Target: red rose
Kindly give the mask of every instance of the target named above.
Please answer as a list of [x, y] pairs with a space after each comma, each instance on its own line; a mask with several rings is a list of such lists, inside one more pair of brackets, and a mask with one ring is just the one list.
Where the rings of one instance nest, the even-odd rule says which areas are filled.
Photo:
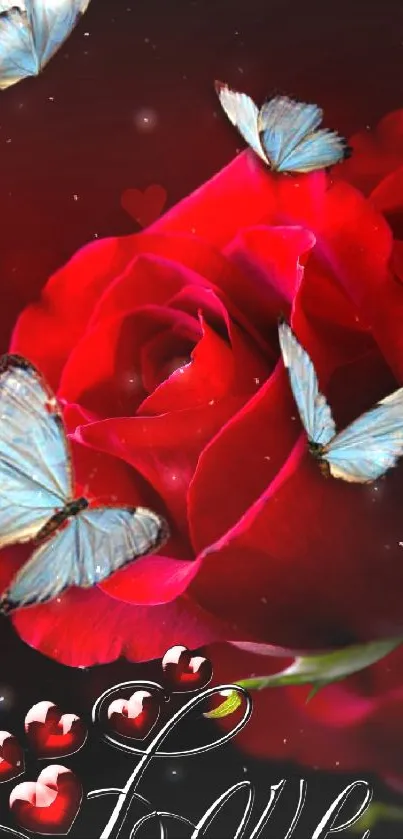
[[[355, 773], [376, 773], [401, 792], [403, 791], [403, 769], [401, 747], [403, 732], [403, 689], [402, 685], [403, 653], [400, 648], [374, 666], [323, 689], [307, 702], [310, 687], [276, 688], [253, 692], [253, 714], [247, 725], [237, 737], [237, 745], [243, 750], [259, 758], [269, 758], [275, 761], [290, 761], [315, 769]], [[240, 678], [269, 674], [285, 667], [288, 661], [252, 654], [222, 645], [211, 650], [214, 663], [214, 677], [217, 684], [230, 683]], [[224, 728], [233, 726], [231, 716], [219, 721]]]
[[[379, 184], [369, 198], [340, 178], [362, 179], [366, 156], [357, 149], [356, 162], [336, 168], [337, 181], [322, 173], [298, 177], [274, 176], [248, 151], [142, 234], [98, 242], [83, 249], [48, 282], [38, 303], [27, 308], [18, 320], [10, 347], [37, 363], [64, 402], [66, 422], [73, 439], [78, 490], [100, 498], [147, 505], [167, 516], [173, 535], [162, 556], [141, 559], [93, 591], [69, 590], [59, 602], [20, 611], [12, 620], [23, 639], [62, 662], [78, 665], [110, 660], [122, 654], [134, 659], [160, 656], [171, 642], [196, 646], [216, 640], [242, 640], [295, 649], [315, 649], [398, 634], [403, 628], [401, 593], [403, 583], [402, 466], [392, 470], [378, 486], [352, 485], [324, 477], [309, 454], [278, 349], [277, 320], [280, 313], [288, 317], [315, 364], [339, 425], [344, 425], [395, 388], [403, 378], [403, 294], [402, 249], [381, 212], [390, 210], [395, 171]], [[395, 114], [372, 143], [371, 177], [388, 144], [387, 161], [400, 162], [393, 133], [403, 117]], [[4, 584], [21, 561], [10, 549], [1, 565]], [[399, 218], [394, 204], [392, 221]]]

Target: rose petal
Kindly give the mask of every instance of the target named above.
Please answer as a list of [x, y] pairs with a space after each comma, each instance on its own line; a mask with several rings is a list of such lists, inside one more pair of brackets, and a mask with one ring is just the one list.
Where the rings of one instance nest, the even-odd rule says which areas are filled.
[[186, 591], [191, 581], [200, 569], [198, 560], [191, 561], [179, 560], [161, 556], [148, 556], [137, 560], [123, 570], [114, 574], [99, 587], [111, 596], [123, 602], [149, 606], [155, 606], [173, 601]]
[[225, 253], [237, 268], [242, 270], [245, 281], [231, 289], [231, 297], [236, 299], [238, 304], [253, 323], [265, 334], [273, 327], [277, 328], [279, 313], [288, 314], [303, 274], [302, 258], [315, 245], [315, 237], [310, 231], [297, 227], [262, 227], [249, 228], [239, 234], [227, 247]]
[[403, 198], [402, 194], [403, 182], [403, 165], [380, 181], [371, 193], [370, 198], [371, 203], [375, 208], [377, 212], [387, 214], [396, 210], [402, 211], [403, 207]]
[[123, 239], [108, 239], [90, 244], [78, 251], [66, 265], [53, 275], [43, 290], [41, 300], [25, 309], [17, 321], [11, 341], [11, 351], [19, 353], [30, 358], [46, 376], [51, 386], [56, 387], [61, 367], [70, 350], [82, 333], [83, 326], [91, 315], [94, 303], [101, 292], [122, 269], [126, 263], [130, 249], [130, 242], [134, 237]]
[[399, 325], [401, 320], [399, 312], [403, 315], [403, 293], [390, 274], [389, 262], [392, 252], [392, 239], [390, 230], [385, 221], [358, 192], [340, 181], [327, 192], [323, 210], [323, 218], [320, 228], [314, 230], [317, 240], [316, 253], [355, 306], [359, 310], [364, 322], [371, 326], [372, 334], [393, 371], [398, 381], [403, 380], [403, 335]]
[[403, 167], [400, 167], [381, 181], [372, 192], [370, 196], [370, 201], [379, 213], [383, 213], [397, 238], [403, 236], [403, 199], [402, 195], [403, 183]]
[[[238, 630], [259, 640], [290, 648], [301, 647], [315, 649], [397, 635], [402, 632], [403, 624], [398, 593], [403, 582], [400, 541], [402, 535], [399, 497], [402, 489], [403, 468], [392, 470], [378, 488], [353, 485], [333, 479], [325, 480], [308, 452], [303, 438], [275, 480], [230, 532], [203, 553], [204, 563], [190, 590], [205, 608], [224, 617], [236, 614]], [[326, 570], [326, 586], [322, 585], [324, 566]], [[301, 539], [301, 533], [309, 534], [309, 538]], [[385, 596], [379, 598], [380, 586]]]
[[73, 435], [68, 436], [71, 449], [75, 496], [83, 495], [100, 505], [104, 504], [111, 505], [145, 506], [150, 507], [159, 513], [163, 513], [163, 506], [159, 497], [147, 481], [131, 466], [115, 456], [94, 450], [77, 442]]
[[86, 423], [98, 421], [99, 417], [95, 414], [85, 409], [76, 403], [69, 403], [63, 399], [59, 399], [63, 410], [63, 418], [64, 426], [68, 434], [69, 433], [73, 433], [75, 429], [78, 425], [86, 424]]
[[381, 179], [403, 164], [403, 110], [397, 110], [389, 114], [381, 120], [375, 128], [359, 132], [350, 138], [349, 143], [353, 150], [351, 157], [343, 163], [339, 170], [335, 170], [332, 174], [335, 179], [340, 178], [348, 181], [366, 194], [370, 193]]
[[[220, 287], [225, 284], [220, 277], [220, 286], [212, 284], [208, 287], [201, 287], [189, 286], [185, 287], [169, 301], [169, 307], [177, 308], [194, 316], [201, 311], [208, 322], [219, 334], [231, 338], [232, 324], [237, 323], [245, 334], [249, 336], [260, 350], [260, 355], [270, 353], [270, 347], [267, 341], [267, 335], [259, 332], [255, 325], [236, 304], [235, 287], [239, 279], [234, 268], [231, 273], [230, 295]], [[247, 282], [247, 278], [243, 277], [242, 286]]]
[[173, 372], [139, 407], [138, 414], [144, 416], [162, 414], [166, 412], [205, 407], [212, 404], [233, 391], [232, 384], [235, 372], [233, 355], [230, 346], [206, 324], [201, 316], [202, 337], [191, 354], [191, 361]]
[[200, 453], [211, 438], [242, 404], [241, 397], [229, 397], [213, 405], [193, 410], [186, 410], [154, 417], [143, 417], [112, 419], [80, 427], [76, 432], [75, 436], [78, 441], [121, 458], [136, 468], [154, 488], [164, 501], [169, 512], [170, 524], [175, 524], [183, 538], [187, 538], [188, 530], [186, 493]]
[[[82, 667], [111, 662], [122, 656], [132, 661], [145, 661], [163, 656], [168, 647], [181, 643], [193, 649], [223, 637], [223, 630], [219, 623], [207, 615], [185, 596], [165, 605], [156, 607], [127, 605], [109, 597], [98, 588], [85, 590], [71, 589], [64, 594], [59, 603], [54, 601], [48, 604], [19, 610], [12, 619], [21, 638], [28, 644], [48, 656], [68, 666]], [[72, 634], [72, 614], [78, 630]]]
[[199, 189], [175, 206], [148, 229], [152, 232], [191, 232], [197, 236], [206, 239], [216, 247], [222, 248], [237, 235], [240, 229], [262, 223], [281, 223], [281, 218], [289, 222], [295, 211], [298, 218], [301, 213], [307, 216], [319, 213], [321, 197], [327, 184], [327, 177], [323, 172], [287, 178], [273, 174], [257, 158], [254, 154], [247, 150], [236, 157], [233, 161]]
[[[300, 433], [301, 426], [287, 376], [280, 361], [278, 370], [212, 440], [201, 453], [189, 492], [189, 516], [192, 541], [196, 551], [203, 549], [229, 529], [258, 497], [276, 476]], [[293, 325], [301, 342], [314, 359], [321, 386], [327, 394], [327, 383], [335, 368], [363, 355], [374, 344], [367, 332], [351, 328], [357, 325], [348, 301], [342, 294], [328, 294], [329, 308], [324, 303], [331, 281], [308, 264], [293, 305]], [[336, 400], [336, 418], [341, 417]], [[329, 321], [330, 311], [334, 319]], [[235, 484], [238, 491], [231, 490]]]
[[295, 421], [297, 413], [291, 392], [287, 375], [283, 367], [279, 366], [274, 374], [246, 404], [238, 411], [201, 452], [195, 474], [190, 485], [188, 498], [189, 518], [192, 541], [196, 552], [204, 549], [231, 528], [274, 478], [284, 462], [300, 433], [300, 425]]
[[199, 334], [198, 324], [187, 314], [155, 306], [147, 306], [125, 316], [103, 321], [96, 327], [87, 333], [71, 352], [60, 381], [59, 394], [65, 399], [72, 402], [79, 402], [84, 408], [102, 416], [133, 415], [145, 396], [144, 384], [141, 377], [141, 352], [145, 340], [169, 327], [177, 329], [181, 337], [196, 341]]
[[[206, 284], [206, 278], [181, 260], [177, 238], [182, 243], [186, 254], [188, 244], [185, 237], [173, 237], [177, 250], [178, 261], [150, 253], [136, 255], [128, 264], [125, 271], [112, 282], [106, 289], [95, 307], [89, 326], [97, 325], [104, 317], [108, 320], [115, 315], [121, 315], [127, 312], [131, 312], [138, 308], [151, 305], [162, 306], [174, 295], [184, 287], [194, 284], [197, 286]], [[163, 241], [166, 245], [168, 251], [172, 249], [166, 241], [167, 237], [163, 237]], [[203, 251], [204, 261], [207, 262], [205, 252]], [[196, 258], [195, 263], [201, 261]]]
[[[265, 759], [287, 759], [311, 767], [344, 771], [375, 771], [402, 780], [400, 742], [402, 689], [383, 694], [374, 687], [364, 695], [356, 682], [374, 683], [374, 671], [383, 663], [378, 664], [340, 683], [323, 688], [307, 703], [308, 687], [278, 688], [252, 692], [253, 714], [248, 724], [237, 737], [238, 746], [246, 752]], [[207, 651], [214, 665], [214, 682], [218, 684], [230, 683], [239, 679], [269, 674], [283, 668], [288, 662], [228, 649], [228, 645], [214, 645]], [[228, 729], [234, 724], [229, 716], [219, 721], [220, 728]], [[261, 719], [275, 720], [275, 725], [261, 726]], [[390, 670], [392, 657], [396, 658], [397, 651], [385, 660]]]
[[188, 337], [182, 336], [175, 331], [169, 329], [158, 334], [144, 343], [141, 349], [141, 362], [142, 380], [146, 391], [151, 394], [167, 379], [177, 370], [190, 362], [191, 354], [194, 348], [194, 341]]
[[[224, 259], [209, 244], [190, 235], [164, 235], [162, 231], [156, 234], [143, 233], [91, 243], [78, 251], [70, 261], [51, 277], [44, 289], [40, 301], [29, 306], [22, 313], [15, 326], [11, 342], [11, 351], [27, 356], [46, 376], [50, 384], [56, 388], [61, 371], [66, 360], [80, 338], [97, 305], [104, 303], [109, 317], [113, 310], [109, 294], [113, 294], [120, 277], [128, 277], [131, 285], [132, 262], [138, 254], [153, 254], [172, 261], [175, 274], [182, 271], [175, 263], [186, 266], [202, 277], [211, 278], [229, 270]], [[141, 284], [148, 303], [150, 290], [149, 282]], [[140, 260], [139, 270], [144, 266], [141, 276], [146, 277], [147, 265]], [[165, 285], [161, 293], [169, 293]], [[101, 296], [105, 291], [105, 301]]]
[[[303, 688], [277, 688], [251, 692], [253, 707], [252, 717], [245, 728], [237, 735], [237, 743], [240, 749], [249, 754], [266, 759], [298, 762], [309, 767], [349, 771], [371, 767], [365, 746], [358, 750], [359, 734], [355, 741], [356, 729], [351, 727], [341, 728], [329, 728], [306, 712], [307, 707], [313, 708], [317, 699], [315, 696], [306, 706], [307, 689]], [[214, 668], [214, 684], [227, 684], [241, 679], [273, 673], [286, 666], [288, 662], [274, 658], [254, 655], [218, 644], [209, 648], [208, 653]], [[219, 726], [225, 730], [233, 726], [232, 717], [220, 719]], [[262, 720], [268, 720], [272, 724], [262, 725]], [[296, 693], [300, 701], [295, 702]]]

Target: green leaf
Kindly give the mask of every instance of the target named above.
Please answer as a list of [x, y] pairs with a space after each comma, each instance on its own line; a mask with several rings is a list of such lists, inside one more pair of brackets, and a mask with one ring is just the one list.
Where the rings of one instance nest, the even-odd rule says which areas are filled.
[[[291, 666], [280, 672], [264, 677], [256, 677], [237, 681], [236, 684], [249, 691], [293, 685], [312, 685], [312, 690], [308, 697], [307, 702], [322, 688], [329, 684], [338, 681], [375, 663], [390, 653], [403, 642], [403, 637], [396, 638], [347, 647], [331, 652], [317, 655], [297, 657]], [[224, 717], [232, 713], [240, 704], [239, 696], [236, 705], [235, 693], [227, 697], [224, 703], [214, 710], [214, 718]]]
[[350, 828], [350, 832], [362, 836], [362, 830], [370, 830], [376, 826], [378, 822], [403, 822], [403, 807], [400, 807], [386, 804], [379, 802], [373, 802], [360, 819]]
[[204, 717], [210, 719], [220, 719], [233, 713], [242, 705], [242, 695], [239, 693], [231, 690], [224, 702], [216, 708], [203, 714]]

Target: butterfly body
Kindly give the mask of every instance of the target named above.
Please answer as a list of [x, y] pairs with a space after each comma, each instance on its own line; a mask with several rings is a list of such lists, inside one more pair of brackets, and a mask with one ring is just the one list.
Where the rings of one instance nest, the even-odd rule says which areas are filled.
[[316, 461], [323, 476], [327, 478], [331, 475], [330, 469], [326, 459], [327, 448], [308, 439], [308, 449], [312, 457]]
[[0, 359], [0, 546], [31, 541], [36, 549], [26, 564], [17, 572], [0, 604], [3, 611], [52, 600], [73, 584], [85, 588], [97, 584], [135, 559], [156, 551], [169, 537], [168, 525], [162, 517], [150, 510], [140, 507], [93, 507], [85, 497], [73, 498], [73, 472], [69, 447], [58, 402], [41, 375], [27, 359], [16, 355], [6, 355]]
[[286, 174], [297, 173], [305, 173], [329, 167], [344, 160], [351, 152], [345, 139], [336, 132], [319, 128], [323, 118], [323, 112], [317, 105], [298, 102], [285, 96], [277, 96], [264, 103], [260, 110], [249, 96], [231, 89], [221, 82], [216, 82], [215, 87], [223, 109], [231, 122], [251, 148], [269, 167], [272, 171]]
[[308, 438], [308, 448], [310, 453], [318, 462], [322, 474], [354, 483], [370, 483], [381, 477], [392, 467], [403, 454], [403, 387], [397, 390], [377, 403], [373, 408], [362, 415], [341, 432], [337, 432], [331, 410], [324, 396], [319, 390], [318, 379], [311, 359], [298, 340], [290, 327], [283, 320], [279, 326], [279, 341], [284, 364], [288, 372], [291, 387], [301, 420]]
[[56, 512], [45, 524], [34, 538], [32, 543], [39, 544], [45, 540], [58, 530], [67, 522], [69, 518], [72, 518], [88, 507], [89, 503], [87, 499], [83, 497], [69, 501], [68, 501], [64, 507]]

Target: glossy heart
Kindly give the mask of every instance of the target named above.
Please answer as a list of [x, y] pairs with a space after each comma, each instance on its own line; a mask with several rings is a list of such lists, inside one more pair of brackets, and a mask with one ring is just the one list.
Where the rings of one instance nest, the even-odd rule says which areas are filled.
[[19, 776], [24, 772], [25, 766], [24, 755], [23, 750], [15, 736], [8, 732], [4, 731], [0, 731], [0, 783], [6, 782]]
[[120, 698], [112, 701], [108, 709], [108, 713], [109, 727], [112, 731], [134, 739], [142, 740], [148, 736], [155, 725], [158, 719], [160, 712], [160, 700], [158, 696], [145, 690], [137, 690], [127, 699]]
[[64, 713], [53, 703], [48, 701], [43, 701], [33, 705], [25, 717], [25, 731], [30, 744], [39, 758], [65, 757], [79, 750], [85, 742], [87, 737], [87, 728], [80, 718], [74, 714]]
[[165, 206], [167, 198], [167, 191], [160, 185], [154, 184], [149, 186], [143, 191], [132, 188], [126, 190], [122, 193], [121, 200], [121, 204], [124, 210], [143, 228], [151, 224], [158, 218]]
[[54, 764], [46, 767], [39, 775], [37, 781], [24, 782], [16, 786], [11, 793], [9, 801], [10, 808], [15, 819], [19, 826], [35, 833], [50, 835], [64, 835], [68, 833], [79, 811], [83, 795], [82, 785], [77, 777], [68, 769], [62, 766]]
[[203, 688], [210, 682], [213, 673], [211, 662], [206, 657], [194, 655], [185, 646], [174, 646], [167, 651], [162, 660], [162, 666], [165, 682], [170, 689], [175, 692], [183, 692], [192, 691]]

